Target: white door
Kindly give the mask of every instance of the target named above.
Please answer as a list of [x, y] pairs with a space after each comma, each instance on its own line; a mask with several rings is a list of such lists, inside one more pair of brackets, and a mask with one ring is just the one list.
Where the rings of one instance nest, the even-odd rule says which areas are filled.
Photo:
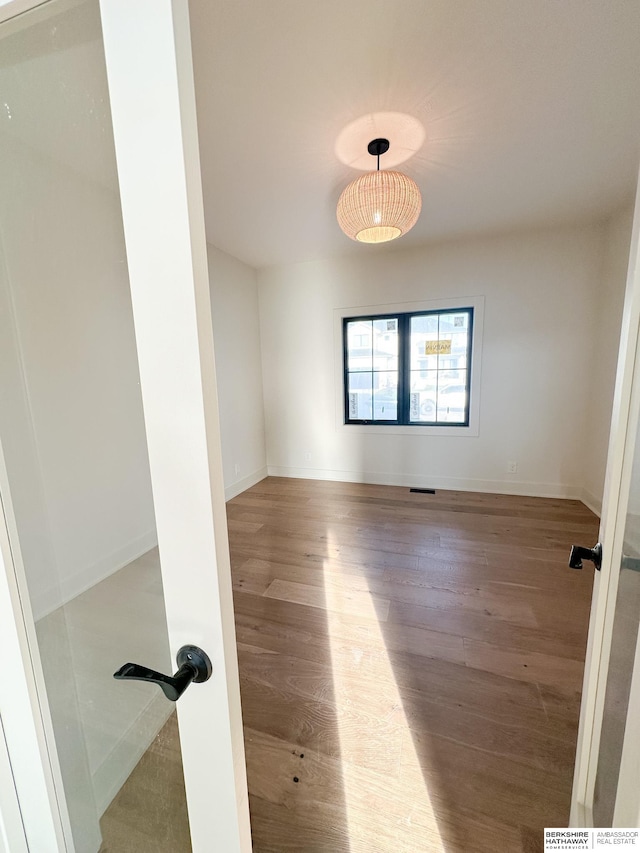
[[[0, 0], [0, 613], [0, 651], [3, 663], [0, 714], [12, 773], [0, 776], [0, 839], [24, 837], [30, 851], [247, 853], [251, 848], [221, 460], [187, 0]], [[201, 648], [210, 661], [212, 677], [195, 684], [197, 652], [185, 646]]]
[[[640, 193], [637, 197], [631, 245], [601, 525], [602, 567], [595, 574], [571, 811], [571, 825], [591, 827], [640, 827], [640, 655], [638, 650], [640, 617], [640, 266], [639, 258]], [[585, 568], [591, 572], [594, 566], [585, 562]]]

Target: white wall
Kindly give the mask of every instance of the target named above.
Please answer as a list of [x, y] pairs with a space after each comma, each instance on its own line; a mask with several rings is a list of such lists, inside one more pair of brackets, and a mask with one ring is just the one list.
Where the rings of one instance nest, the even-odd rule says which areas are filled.
[[[3, 213], [0, 234], [4, 246], [0, 285], [1, 384], [4, 402], [0, 422], [21, 523], [32, 604], [38, 619], [154, 546], [155, 532], [124, 246], [117, 195], [100, 186], [81, 181], [68, 170], [55, 169], [15, 149], [4, 161], [14, 174], [3, 179], [11, 205]], [[251, 268], [212, 246], [208, 248], [221, 422], [225, 491], [229, 498], [266, 476], [266, 460], [256, 272]], [[34, 228], [43, 238], [38, 252], [26, 251], [20, 235], [33, 233]]]
[[[587, 418], [591, 399], [591, 355], [603, 250], [604, 227], [596, 226], [544, 230], [408, 250], [363, 246], [361, 258], [328, 260], [262, 270], [259, 275], [268, 470], [271, 474], [541, 495], [580, 497], [582, 490]], [[334, 309], [353, 308], [403, 302], [410, 311], [414, 301], [484, 295], [485, 305], [479, 435], [434, 436], [424, 427], [409, 435], [377, 433], [375, 427], [347, 427], [337, 422], [334, 372], [341, 355], [334, 339]], [[507, 461], [517, 461], [518, 473], [507, 474]]]
[[69, 170], [13, 149], [2, 176], [7, 201], [0, 224], [9, 289], [4, 295], [13, 305], [13, 339], [18, 346], [24, 396], [22, 413], [17, 402], [3, 412], [6, 442], [22, 417], [28, 422], [35, 446], [6, 444], [7, 461], [13, 482], [19, 490], [23, 471], [37, 467], [49, 528], [33, 531], [35, 507], [29, 504], [27, 493], [17, 512], [19, 523], [27, 525], [24, 543], [48, 538], [56, 568], [34, 554], [25, 562], [36, 619], [154, 545], [155, 531], [129, 294], [126, 261], [117, 195], [100, 186], [79, 180]]
[[233, 257], [209, 245], [208, 256], [221, 431], [225, 494], [228, 499], [266, 477], [266, 458], [257, 279], [255, 270]]
[[597, 514], [601, 510], [610, 427], [616, 368], [626, 282], [633, 217], [633, 206], [629, 205], [620, 211], [606, 223], [604, 249], [599, 286], [596, 292], [596, 314], [592, 337], [590, 370], [591, 383], [588, 415], [586, 419], [587, 430], [583, 479], [583, 499]]

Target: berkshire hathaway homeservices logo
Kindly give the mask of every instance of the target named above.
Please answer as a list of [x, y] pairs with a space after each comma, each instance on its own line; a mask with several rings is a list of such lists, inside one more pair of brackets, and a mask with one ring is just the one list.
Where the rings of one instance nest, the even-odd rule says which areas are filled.
[[544, 830], [544, 849], [545, 853], [552, 851], [586, 850], [593, 851], [609, 851], [614, 847], [618, 850], [640, 849], [640, 830], [632, 828], [606, 829], [570, 828], [550, 828]]

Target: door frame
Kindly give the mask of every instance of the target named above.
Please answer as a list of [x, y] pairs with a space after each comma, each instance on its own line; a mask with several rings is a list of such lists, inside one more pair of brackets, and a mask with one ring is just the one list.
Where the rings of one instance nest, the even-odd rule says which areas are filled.
[[4, 728], [0, 718], [0, 802], [5, 810], [0, 810], [0, 853], [29, 853], [13, 775], [4, 733]]
[[[42, 668], [28, 596], [24, 595], [26, 584], [12, 509], [6, 467], [0, 442], [0, 647], [3, 657], [3, 677], [0, 681], [0, 705], [7, 757], [12, 774], [25, 837], [29, 849], [46, 851], [73, 850], [68, 813], [64, 800], [59, 801], [57, 791], [62, 791], [62, 778], [54, 743], [51, 717], [47, 701]], [[10, 785], [0, 787], [0, 810], [3, 822], [9, 822], [16, 834], [15, 811]]]
[[[250, 853], [251, 838], [221, 455], [212, 324], [187, 0], [99, 0], [109, 89], [145, 423], [171, 654], [187, 642], [205, 648], [214, 666], [212, 679], [188, 690], [177, 706], [192, 845], [196, 853], [211, 849], [212, 834], [227, 853]], [[0, 448], [0, 491], [4, 511], [0, 523], [0, 647], [9, 666], [0, 685], [0, 703], [9, 757], [29, 849], [46, 852], [74, 851], [30, 607], [12, 511], [9, 486]], [[44, 4], [41, 0], [0, 0], [0, 23]], [[12, 805], [0, 787], [0, 813], [8, 820]]]
[[[603, 550], [601, 572], [595, 572], [583, 685], [569, 826], [593, 827], [593, 804], [614, 620], [633, 461], [634, 448], [640, 413], [640, 391], [634, 388], [634, 372], [640, 368], [637, 356], [640, 341], [640, 176], [637, 184], [614, 396], [599, 537]], [[640, 798], [636, 782], [632, 790], [621, 774], [619, 793], [627, 803], [626, 811], [634, 811], [637, 818]], [[631, 694], [627, 719], [640, 712], [640, 688]], [[638, 749], [625, 737], [624, 750], [629, 750], [628, 758], [638, 757]], [[634, 684], [640, 677], [640, 656], [637, 650], [634, 666]], [[636, 822], [619, 824], [616, 820], [616, 825], [635, 826]]]

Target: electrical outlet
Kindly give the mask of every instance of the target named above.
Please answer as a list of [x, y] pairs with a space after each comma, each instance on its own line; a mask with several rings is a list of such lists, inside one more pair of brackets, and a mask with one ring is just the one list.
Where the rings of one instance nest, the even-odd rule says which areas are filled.
[[306, 451], [304, 454], [304, 461], [306, 462], [310, 462], [312, 458], [312, 455], [310, 451]]
[[235, 474], [236, 476], [239, 475], [240, 471], [240, 467], [239, 463], [236, 462], [234, 466]]
[[508, 461], [507, 464], [507, 473], [517, 473], [518, 469], [518, 465], [516, 461]]

